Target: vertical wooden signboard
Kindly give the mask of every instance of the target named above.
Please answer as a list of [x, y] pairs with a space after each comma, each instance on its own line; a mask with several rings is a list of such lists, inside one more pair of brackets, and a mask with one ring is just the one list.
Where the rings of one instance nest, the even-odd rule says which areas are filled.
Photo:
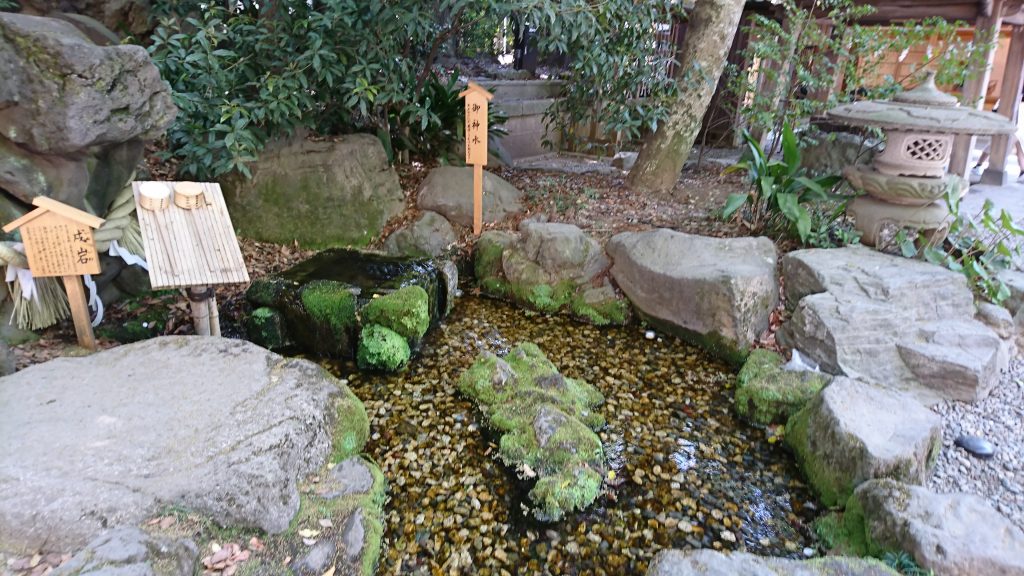
[[81, 275], [100, 273], [100, 264], [93, 237], [93, 230], [103, 224], [104, 220], [55, 200], [40, 196], [32, 200], [36, 209], [3, 227], [4, 232], [20, 231], [32, 277], [62, 277], [67, 294], [79, 344], [85, 348], [96, 350], [96, 344], [91, 325]]
[[488, 150], [488, 127], [487, 123], [488, 113], [488, 103], [494, 97], [491, 93], [474, 82], [470, 81], [467, 89], [460, 93], [460, 97], [464, 98], [465, 106], [465, 137], [466, 149], [465, 162], [473, 167], [474, 234], [479, 235], [482, 229], [482, 190], [483, 166], [487, 164]]

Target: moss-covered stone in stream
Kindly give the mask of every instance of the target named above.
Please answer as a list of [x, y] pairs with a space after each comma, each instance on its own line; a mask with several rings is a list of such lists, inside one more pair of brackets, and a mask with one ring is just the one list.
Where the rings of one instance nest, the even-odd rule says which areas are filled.
[[246, 319], [245, 324], [247, 335], [250, 341], [271, 350], [277, 350], [287, 347], [290, 343], [285, 326], [284, 319], [278, 311], [272, 308], [264, 306], [256, 309]]
[[301, 295], [301, 300], [305, 309], [314, 320], [328, 326], [335, 337], [340, 340], [344, 338], [356, 323], [356, 297], [348, 286], [342, 283], [325, 280], [315, 280], [304, 286]]
[[585, 382], [562, 376], [535, 344], [525, 343], [517, 346], [503, 359], [486, 352], [459, 378], [459, 391], [476, 401], [491, 427], [502, 434], [499, 444], [499, 456], [506, 465], [535, 472], [539, 478], [530, 493], [535, 516], [542, 521], [557, 521], [566, 514], [588, 507], [599, 495], [605, 467], [604, 453], [600, 439], [594, 431], [604, 425], [604, 417], [594, 410], [605, 401], [599, 390]]
[[738, 376], [734, 399], [737, 412], [742, 416], [755, 423], [765, 425], [785, 422], [793, 414], [801, 408], [828, 383], [828, 377], [822, 373], [787, 371], [782, 369], [784, 361], [780, 354], [767, 350], [759, 349], [751, 352]]
[[571, 312], [577, 318], [597, 326], [621, 326], [627, 323], [630, 315], [631, 305], [625, 298], [618, 298], [589, 304], [581, 293], [573, 296], [570, 305]]
[[338, 462], [359, 453], [369, 438], [369, 419], [363, 404], [346, 386], [341, 395], [335, 400], [335, 425], [332, 442], [331, 462]]
[[430, 317], [428, 305], [428, 295], [424, 289], [419, 286], [407, 286], [389, 294], [371, 300], [360, 310], [359, 315], [364, 326], [375, 324], [390, 329], [405, 338], [411, 345], [415, 345], [426, 333], [430, 324]]
[[406, 339], [396, 332], [388, 328], [374, 324], [363, 327], [360, 334], [356, 358], [360, 369], [371, 369], [392, 372], [398, 371], [406, 365], [411, 355], [411, 351]]

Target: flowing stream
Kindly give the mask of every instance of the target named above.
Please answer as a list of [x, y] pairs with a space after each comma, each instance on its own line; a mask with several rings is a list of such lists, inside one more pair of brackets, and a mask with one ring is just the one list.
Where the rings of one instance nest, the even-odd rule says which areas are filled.
[[[704, 547], [782, 556], [800, 556], [809, 541], [809, 522], [815, 513], [810, 495], [785, 449], [769, 442], [764, 432], [740, 421], [731, 410], [732, 370], [696, 349], [668, 336], [649, 341], [640, 327], [599, 329], [564, 318], [532, 315], [499, 302], [468, 296], [459, 299], [451, 316], [429, 334], [407, 371], [396, 375], [360, 374], [349, 362], [328, 366], [363, 400], [370, 415], [372, 437], [366, 448], [388, 477], [390, 498], [385, 510], [385, 544], [378, 573], [446, 574], [463, 571], [480, 574], [642, 574], [659, 549]], [[540, 524], [526, 514], [528, 485], [496, 459], [497, 437], [484, 428], [475, 406], [457, 392], [457, 378], [484, 349], [501, 354], [520, 341], [534, 341], [566, 376], [585, 379], [600, 388], [607, 400], [603, 410], [609, 425], [600, 433], [616, 477], [592, 508], [556, 524]]]

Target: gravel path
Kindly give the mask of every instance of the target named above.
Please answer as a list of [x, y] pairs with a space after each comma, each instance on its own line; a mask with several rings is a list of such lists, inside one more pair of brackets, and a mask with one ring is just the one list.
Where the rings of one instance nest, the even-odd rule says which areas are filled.
[[[943, 417], [943, 449], [928, 487], [938, 492], [965, 492], [981, 495], [1018, 526], [1024, 529], [1024, 360], [1018, 359], [1013, 361], [999, 384], [985, 400], [974, 404], [951, 401], [936, 405], [933, 409]], [[952, 443], [961, 434], [977, 435], [987, 439], [996, 445], [996, 454], [986, 461], [973, 456]]]

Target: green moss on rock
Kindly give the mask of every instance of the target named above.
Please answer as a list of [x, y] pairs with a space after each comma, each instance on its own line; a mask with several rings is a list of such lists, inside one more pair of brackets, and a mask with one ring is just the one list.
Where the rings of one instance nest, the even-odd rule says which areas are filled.
[[369, 419], [363, 404], [346, 386], [335, 402], [335, 412], [336, 418], [333, 435], [331, 461], [338, 462], [361, 452], [369, 437]]
[[372, 369], [390, 372], [398, 371], [406, 365], [411, 355], [411, 351], [406, 339], [393, 330], [374, 324], [363, 327], [360, 335], [357, 353], [357, 361], [360, 369]]
[[586, 302], [581, 293], [572, 297], [570, 304], [570, 310], [576, 318], [597, 326], [621, 326], [626, 324], [629, 318], [631, 307], [630, 303], [624, 297], [591, 304]]
[[268, 307], [256, 308], [246, 320], [245, 325], [249, 340], [259, 345], [272, 350], [276, 350], [287, 347], [289, 343], [283, 317], [275, 309]]
[[790, 417], [786, 425], [785, 442], [794, 452], [809, 483], [826, 506], [834, 506], [841, 505], [853, 490], [841, 476], [837, 470], [833, 467], [815, 457], [813, 453], [807, 449], [808, 443], [808, 435], [813, 406], [809, 404]]
[[828, 383], [828, 377], [820, 373], [787, 371], [782, 369], [784, 361], [779, 354], [767, 350], [759, 349], [751, 352], [737, 378], [737, 384], [735, 392], [735, 406], [738, 413], [745, 418], [755, 423], [765, 425], [784, 422], [804, 405]]
[[255, 306], [272, 307], [277, 307], [280, 303], [280, 299], [288, 286], [289, 283], [280, 278], [274, 277], [265, 277], [254, 280], [250, 285], [246, 292], [246, 299]]
[[407, 286], [389, 294], [373, 299], [361, 309], [360, 316], [364, 325], [376, 324], [392, 330], [406, 339], [409, 343], [414, 344], [420, 340], [426, 333], [429, 327], [430, 319], [428, 297], [427, 292], [419, 286]]
[[329, 327], [331, 331], [339, 340], [344, 339], [348, 332], [356, 323], [355, 307], [356, 303], [356, 297], [346, 284], [327, 280], [314, 280], [303, 287], [300, 298], [304, 308], [312, 319]]
[[502, 433], [499, 443], [499, 456], [506, 465], [532, 469], [539, 478], [529, 495], [535, 505], [534, 516], [545, 521], [557, 521], [566, 514], [589, 506], [599, 494], [605, 466], [604, 454], [600, 439], [594, 431], [604, 425], [604, 417], [594, 410], [605, 400], [598, 389], [585, 382], [562, 376], [535, 344], [525, 343], [517, 346], [503, 359], [489, 353], [483, 355], [459, 378], [459, 391], [476, 401], [484, 414], [490, 427]]

